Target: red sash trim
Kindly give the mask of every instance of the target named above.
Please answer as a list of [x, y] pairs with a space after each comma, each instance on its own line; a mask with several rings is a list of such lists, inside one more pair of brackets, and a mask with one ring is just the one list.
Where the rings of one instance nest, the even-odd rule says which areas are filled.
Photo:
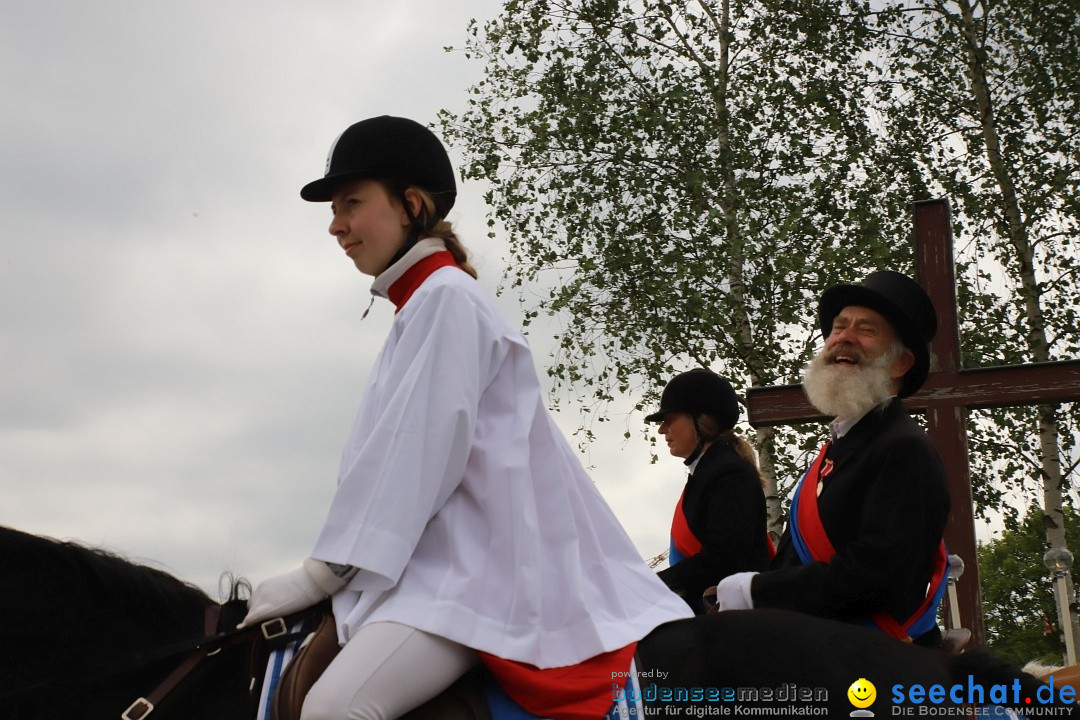
[[803, 486], [799, 493], [798, 504], [796, 508], [798, 528], [804, 542], [814, 560], [827, 563], [837, 552], [829, 539], [821, 521], [817, 500], [822, 467], [830, 444], [826, 443], [804, 477]]
[[387, 296], [395, 306], [395, 315], [400, 310], [413, 294], [430, 275], [440, 268], [450, 266], [458, 266], [449, 250], [443, 250], [421, 259], [404, 272], [387, 290]]
[[[796, 510], [798, 532], [813, 560], [828, 563], [837, 552], [828, 537], [821, 521], [818, 503], [818, 486], [823, 475], [827, 475], [833, 466], [825, 458], [830, 446], [826, 443], [806, 474], [799, 492]], [[907, 631], [936, 601], [937, 590], [941, 585], [948, 570], [947, 553], [943, 539], [936, 550], [934, 561], [934, 570], [925, 599], [918, 609], [902, 624], [885, 611], [879, 611], [871, 615], [871, 621], [886, 634], [909, 643], [911, 639]]]
[[623, 677], [629, 668], [637, 646], [636, 642], [624, 647], [595, 656], [574, 665], [542, 669], [526, 663], [507, 660], [479, 651], [478, 655], [507, 695], [529, 712], [539, 717], [554, 720], [597, 720], [607, 714], [614, 700], [613, 685], [612, 677]]
[[701, 552], [702, 544], [689, 528], [683, 507], [685, 492], [685, 487], [674, 510], [671, 528], [671, 542], [684, 559], [691, 557]]
[[[703, 545], [689, 527], [683, 506], [685, 487], [674, 510], [670, 534], [672, 544], [680, 556], [679, 560], [695, 556], [701, 551]], [[769, 562], [776, 556], [776, 547], [770, 535], [766, 531], [766, 542]]]
[[[915, 612], [900, 628], [903, 634], [895, 636], [905, 640], [909, 638], [907, 631], [934, 603], [936, 599], [935, 589], [942, 585], [945, 581], [949, 568], [947, 549], [943, 539], [936, 550], [934, 562], [934, 571], [930, 581], [927, 595], [923, 602]], [[877, 616], [874, 617], [875, 622], [889, 633], [894, 634], [881, 623], [886, 622], [897, 623], [892, 617], [885, 613], [878, 613], [888, 620], [878, 620]]]

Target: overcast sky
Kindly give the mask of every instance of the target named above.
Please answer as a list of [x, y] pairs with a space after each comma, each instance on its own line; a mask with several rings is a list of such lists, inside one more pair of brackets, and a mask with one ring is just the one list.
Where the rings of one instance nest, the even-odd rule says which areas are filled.
[[[322, 174], [329, 144], [344, 127], [367, 116], [396, 113], [431, 125], [439, 109], [464, 109], [467, 88], [480, 78], [483, 66], [442, 48], [463, 45], [469, 18], [491, 18], [501, 5], [491, 0], [329, 1], [283, 3], [189, 0], [183, 2], [0, 0], [0, 342], [0, 525], [101, 546], [193, 581], [216, 595], [217, 577], [226, 570], [257, 580], [294, 568], [310, 552], [335, 486], [338, 458], [375, 355], [390, 324], [392, 306], [380, 300], [362, 323], [370, 286], [327, 234], [328, 207], [299, 200], [299, 187]], [[683, 475], [679, 462], [669, 456], [650, 466], [650, 449], [637, 432], [642, 416], [630, 414], [596, 429], [602, 436], [583, 461], [646, 557], [662, 551]], [[463, 182], [452, 218], [475, 257], [482, 282], [493, 291], [504, 269], [505, 244], [486, 240], [483, 187]], [[550, 340], [541, 326], [530, 334], [538, 365], [545, 364]], [[500, 304], [517, 325], [522, 317], [515, 296], [505, 296]], [[578, 422], [573, 412], [559, 420], [569, 434]], [[634, 438], [621, 440], [628, 423]]]

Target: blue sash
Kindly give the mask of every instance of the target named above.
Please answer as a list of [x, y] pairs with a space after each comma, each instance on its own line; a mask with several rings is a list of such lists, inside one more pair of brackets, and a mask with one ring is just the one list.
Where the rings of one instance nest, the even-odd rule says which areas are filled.
[[[826, 457], [829, 445], [825, 443], [817, 458], [801, 479], [793, 497], [789, 514], [789, 529], [792, 542], [800, 561], [804, 564], [817, 561], [828, 563], [836, 552], [821, 522], [817, 501], [817, 489], [819, 482], [831, 472], [832, 464]], [[946, 547], [942, 539], [937, 549], [934, 560], [934, 568], [924, 601], [914, 614], [902, 623], [897, 622], [893, 617], [884, 611], [879, 611], [858, 623], [877, 628], [898, 639], [909, 641], [926, 633], [936, 626], [937, 612], [946, 588], [949, 564]]]

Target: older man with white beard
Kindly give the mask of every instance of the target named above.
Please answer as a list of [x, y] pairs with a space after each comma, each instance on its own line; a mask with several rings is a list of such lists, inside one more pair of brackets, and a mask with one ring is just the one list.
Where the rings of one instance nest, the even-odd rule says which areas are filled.
[[792, 500], [788, 524], [769, 570], [761, 573], [740, 573], [724, 579], [717, 587], [717, 605], [720, 610], [765, 607], [789, 609], [876, 627], [896, 638], [933, 646], [941, 643], [935, 615], [948, 574], [942, 534], [950, 503], [941, 460], [927, 435], [901, 406], [900, 399], [916, 392], [925, 380], [930, 366], [928, 345], [936, 330], [937, 316], [926, 292], [909, 277], [889, 270], [870, 274], [861, 285], [842, 285], [826, 290], [819, 303], [819, 320], [826, 345], [806, 367], [803, 388], [814, 407], [833, 418], [829, 439], [801, 481]]

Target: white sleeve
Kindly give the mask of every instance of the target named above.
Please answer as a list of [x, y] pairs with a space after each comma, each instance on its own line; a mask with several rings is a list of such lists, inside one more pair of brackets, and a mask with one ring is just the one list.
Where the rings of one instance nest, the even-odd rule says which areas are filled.
[[360, 570], [349, 586], [363, 590], [384, 590], [396, 584], [428, 523], [462, 480], [472, 445], [480, 397], [506, 350], [471, 295], [459, 287], [440, 285], [428, 292], [416, 294], [402, 312], [400, 334], [390, 356], [376, 368], [357, 419], [357, 427], [344, 453], [339, 485], [312, 556], [321, 560], [352, 565]]

